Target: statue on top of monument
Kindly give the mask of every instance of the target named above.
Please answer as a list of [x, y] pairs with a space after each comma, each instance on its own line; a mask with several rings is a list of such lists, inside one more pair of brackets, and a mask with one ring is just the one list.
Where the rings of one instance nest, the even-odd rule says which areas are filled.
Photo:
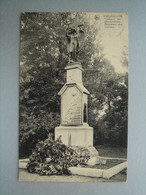
[[79, 51], [81, 48], [83, 44], [84, 39], [84, 35], [83, 24], [79, 23], [81, 22], [75, 22], [77, 23], [69, 24], [66, 32], [67, 44], [67, 51], [69, 55], [69, 63], [72, 62], [78, 61], [77, 60], [77, 59]]

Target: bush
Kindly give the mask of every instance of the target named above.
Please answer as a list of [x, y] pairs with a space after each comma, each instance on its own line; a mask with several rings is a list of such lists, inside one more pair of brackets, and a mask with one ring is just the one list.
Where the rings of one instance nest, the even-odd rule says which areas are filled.
[[29, 159], [29, 162], [27, 166], [27, 170], [31, 173], [37, 173], [40, 175], [55, 175], [70, 174], [68, 168], [72, 166], [77, 166], [82, 164], [86, 164], [90, 157], [89, 158], [89, 153], [86, 149], [78, 148], [74, 149], [63, 144], [60, 137], [55, 141], [50, 137], [44, 141], [41, 141], [37, 144], [35, 149], [31, 155]]

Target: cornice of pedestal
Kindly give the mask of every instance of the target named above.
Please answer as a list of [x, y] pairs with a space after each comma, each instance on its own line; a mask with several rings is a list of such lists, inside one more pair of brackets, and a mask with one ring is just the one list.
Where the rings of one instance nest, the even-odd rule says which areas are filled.
[[64, 84], [64, 85], [60, 91], [59, 91], [58, 95], [62, 95], [67, 88], [71, 86], [76, 86], [81, 92], [82, 93], [90, 94], [88, 90], [83, 86], [83, 84], [75, 82], [71, 82]]
[[65, 70], [74, 69], [78, 68], [78, 70], [79, 68], [82, 72], [83, 70], [82, 66], [80, 62], [73, 62], [69, 64], [65, 67]]

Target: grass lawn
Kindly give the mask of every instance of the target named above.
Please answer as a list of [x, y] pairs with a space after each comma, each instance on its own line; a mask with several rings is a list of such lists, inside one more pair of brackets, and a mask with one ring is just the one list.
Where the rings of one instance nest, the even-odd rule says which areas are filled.
[[98, 150], [100, 156], [110, 157], [121, 158], [127, 158], [127, 148], [119, 147], [115, 147], [103, 145], [99, 145], [94, 147]]
[[[114, 160], [108, 159], [106, 162], [106, 164], [99, 164], [92, 166], [92, 168], [101, 169], [108, 169], [119, 164], [125, 162], [122, 160]], [[84, 167], [91, 167], [88, 165], [83, 165], [85, 166], [81, 166]]]

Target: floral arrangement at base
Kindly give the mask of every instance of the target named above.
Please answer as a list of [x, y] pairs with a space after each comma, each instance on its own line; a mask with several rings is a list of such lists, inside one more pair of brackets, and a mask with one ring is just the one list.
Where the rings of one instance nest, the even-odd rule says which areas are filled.
[[51, 136], [49, 138], [44, 141], [40, 141], [36, 146], [36, 147], [33, 152], [29, 158], [29, 161], [27, 165], [27, 170], [31, 173], [37, 173], [40, 175], [60, 175], [64, 174], [69, 176], [70, 172], [67, 168], [74, 166], [79, 166], [87, 164], [87, 163], [90, 158], [89, 150], [84, 147], [79, 147], [75, 148], [67, 146], [61, 142], [61, 137], [54, 141]]

